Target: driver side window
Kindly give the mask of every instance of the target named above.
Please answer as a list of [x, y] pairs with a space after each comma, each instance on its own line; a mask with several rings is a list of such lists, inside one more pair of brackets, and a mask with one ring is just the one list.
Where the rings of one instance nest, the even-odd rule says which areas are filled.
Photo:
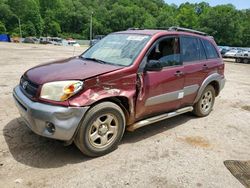
[[148, 61], [153, 60], [159, 61], [161, 63], [162, 67], [174, 66], [181, 65], [181, 58], [180, 51], [179, 38], [177, 37], [170, 37], [161, 40], [155, 44], [155, 45], [149, 54], [148, 59]]

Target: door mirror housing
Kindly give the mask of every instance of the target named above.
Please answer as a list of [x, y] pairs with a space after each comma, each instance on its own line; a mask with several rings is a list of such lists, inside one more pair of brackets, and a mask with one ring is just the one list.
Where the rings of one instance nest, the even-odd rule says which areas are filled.
[[161, 62], [158, 60], [149, 60], [146, 65], [145, 70], [146, 71], [161, 71], [163, 68]]

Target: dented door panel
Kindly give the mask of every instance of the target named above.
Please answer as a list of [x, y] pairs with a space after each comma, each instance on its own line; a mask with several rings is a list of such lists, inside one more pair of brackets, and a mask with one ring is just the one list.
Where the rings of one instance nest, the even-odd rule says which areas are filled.
[[170, 67], [166, 68], [161, 71], [150, 71], [141, 74], [142, 86], [139, 91], [139, 94], [137, 99], [136, 108], [136, 119], [140, 119], [147, 116], [176, 109], [180, 106], [180, 102], [183, 97], [183, 89], [184, 79], [183, 75], [176, 75], [176, 72], [180, 71], [180, 72], [184, 71], [182, 66], [177, 66], [175, 67]]

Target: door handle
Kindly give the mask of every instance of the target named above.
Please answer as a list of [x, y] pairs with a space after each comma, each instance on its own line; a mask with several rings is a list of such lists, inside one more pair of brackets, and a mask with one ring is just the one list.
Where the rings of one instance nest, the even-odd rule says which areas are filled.
[[207, 64], [204, 64], [202, 69], [205, 70], [209, 69], [208, 68]]
[[184, 75], [184, 73], [183, 72], [178, 70], [179, 71], [176, 71], [174, 75], [178, 77]]

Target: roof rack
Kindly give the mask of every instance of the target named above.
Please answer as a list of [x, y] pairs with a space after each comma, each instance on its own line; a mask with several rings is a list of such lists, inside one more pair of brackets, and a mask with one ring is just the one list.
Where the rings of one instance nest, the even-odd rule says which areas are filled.
[[208, 35], [207, 33], [195, 30], [181, 27], [175, 26], [171, 26], [173, 27], [169, 27], [165, 28], [167, 27], [150, 28], [129, 28], [126, 30], [137, 30], [152, 29], [166, 30], [169, 31], [180, 31], [192, 33], [205, 36], [209, 36]]
[[180, 27], [174, 26], [167, 29], [170, 31], [182, 31], [192, 33], [201, 35], [206, 36], [209, 34], [203, 32], [191, 29]]
[[170, 28], [168, 27], [155, 27], [151, 28], [129, 28], [126, 30], [167, 30]]

